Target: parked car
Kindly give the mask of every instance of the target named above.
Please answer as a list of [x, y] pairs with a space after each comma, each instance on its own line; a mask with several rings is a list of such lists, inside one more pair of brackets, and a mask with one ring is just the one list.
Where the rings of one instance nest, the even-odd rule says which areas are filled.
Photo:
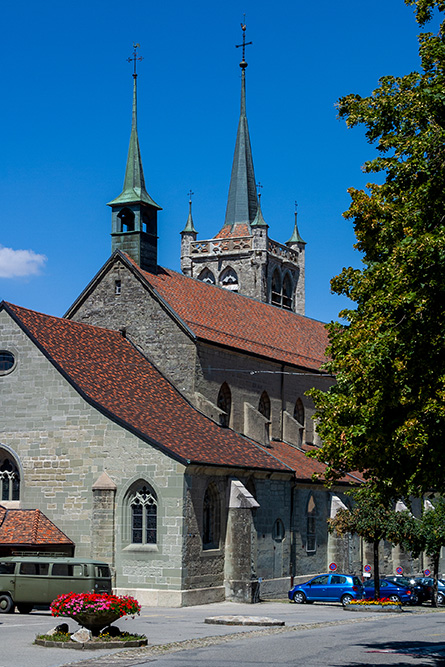
[[21, 557], [17, 556], [0, 558], [0, 613], [13, 613], [16, 605], [20, 613], [29, 613], [35, 605], [49, 605], [59, 594], [74, 592], [112, 593], [112, 582], [110, 569], [107, 563], [95, 560], [37, 554]]
[[392, 576], [385, 576], [385, 579], [399, 585], [405, 586], [411, 589], [413, 596], [411, 604], [421, 604], [425, 601], [429, 599], [428, 594], [427, 587], [422, 585], [416, 581], [415, 577], [404, 576], [398, 575]]
[[[424, 588], [425, 592], [425, 600], [432, 600], [434, 581], [433, 577], [416, 577], [416, 583]], [[445, 604], [445, 580], [441, 579], [438, 579], [438, 594], [437, 601], [439, 605]]]
[[[410, 587], [397, 583], [392, 582], [385, 578], [380, 580], [380, 598], [387, 598], [394, 601], [399, 601], [403, 604], [415, 604], [416, 597], [413, 591]], [[364, 584], [364, 598], [374, 598], [375, 592], [374, 582], [372, 578]]]
[[340, 602], [345, 605], [349, 603], [352, 599], [361, 599], [363, 596], [363, 586], [360, 580], [357, 576], [338, 573], [319, 575], [305, 583], [296, 585], [288, 592], [288, 599], [296, 603], [311, 603], [317, 601], [336, 602]]

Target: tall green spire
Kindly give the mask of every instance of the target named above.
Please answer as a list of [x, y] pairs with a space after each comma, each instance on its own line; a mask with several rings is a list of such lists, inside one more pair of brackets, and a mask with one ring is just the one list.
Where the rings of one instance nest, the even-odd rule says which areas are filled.
[[[137, 82], [136, 65], [133, 77], [133, 95], [132, 124], [125, 176], [123, 190], [119, 196], [108, 204], [110, 206], [133, 203], [145, 203], [161, 211], [161, 207], [155, 203], [146, 190], [140, 149], [137, 130]], [[133, 59], [136, 64], [136, 50]]]
[[257, 212], [258, 204], [252, 155], [246, 112], [246, 94], [245, 71], [247, 64], [245, 57], [245, 46], [252, 43], [246, 43], [245, 38], [246, 25], [242, 23], [243, 37], [243, 45], [238, 45], [243, 48], [242, 59], [240, 63], [241, 73], [241, 98], [240, 115], [236, 140], [226, 212], [225, 221], [225, 226], [232, 226], [237, 223], [245, 223], [249, 224], [253, 222]]
[[298, 228], [297, 217], [298, 214], [297, 209], [297, 202], [295, 202], [295, 216], [294, 229], [291, 238], [285, 243], [288, 245], [293, 244], [297, 244], [297, 243], [306, 245], [306, 243], [302, 238], [300, 235]]

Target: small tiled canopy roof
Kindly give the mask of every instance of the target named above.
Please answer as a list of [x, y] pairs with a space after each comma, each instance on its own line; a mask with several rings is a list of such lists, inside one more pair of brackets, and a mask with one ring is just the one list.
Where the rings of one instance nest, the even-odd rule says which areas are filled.
[[291, 473], [291, 469], [285, 464], [280, 462], [263, 447], [229, 429], [221, 427], [192, 407], [182, 396], [136, 348], [118, 332], [50, 316], [9, 304], [3, 303], [0, 307], [5, 309], [52, 363], [87, 401], [104, 414], [150, 443], [186, 465], [192, 463], [279, 471]]
[[38, 509], [8, 509], [0, 505], [0, 547], [10, 546], [21, 547], [68, 546], [73, 547], [74, 543], [61, 531]]
[[199, 339], [257, 355], [276, 361], [317, 371], [327, 359], [325, 353], [328, 342], [328, 336], [324, 323], [233, 292], [178, 273], [169, 269], [158, 267], [157, 275], [142, 270], [127, 256], [119, 253], [148, 283]]

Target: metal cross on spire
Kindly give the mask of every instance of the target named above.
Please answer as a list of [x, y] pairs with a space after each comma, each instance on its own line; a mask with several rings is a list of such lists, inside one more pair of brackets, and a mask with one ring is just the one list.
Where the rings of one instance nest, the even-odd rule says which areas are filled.
[[137, 76], [137, 72], [136, 65], [137, 61], [142, 61], [143, 57], [137, 55], [137, 49], [141, 47], [139, 43], [133, 43], [133, 49], [134, 49], [132, 57], [127, 58], [127, 61], [131, 63], [133, 61], [134, 65], [134, 69], [133, 76], [135, 79]]
[[243, 40], [242, 44], [236, 45], [235, 44], [236, 48], [242, 48], [242, 60], [239, 66], [243, 69], [247, 66], [247, 62], [245, 60], [245, 47], [248, 45], [252, 45], [253, 43], [252, 41], [248, 42], [244, 41], [246, 40], [246, 34], [245, 13], [244, 16], [244, 22], [240, 24], [243, 32]]
[[192, 201], [192, 197], [195, 193], [190, 189], [188, 193], [189, 201], [190, 205]]

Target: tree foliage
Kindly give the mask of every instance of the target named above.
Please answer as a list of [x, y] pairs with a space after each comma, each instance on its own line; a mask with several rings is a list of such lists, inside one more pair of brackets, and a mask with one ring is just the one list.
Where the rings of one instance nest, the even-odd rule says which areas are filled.
[[[414, 537], [418, 527], [414, 522], [412, 515], [408, 512], [396, 512], [387, 502], [385, 496], [379, 496], [369, 487], [365, 486], [353, 493], [355, 503], [352, 509], [340, 509], [334, 518], [328, 520], [329, 531], [342, 535], [349, 533], [358, 535], [373, 546], [373, 567], [375, 594], [377, 600], [380, 596], [380, 590], [379, 545], [382, 540], [386, 540], [392, 543], [401, 545], [414, 544]], [[420, 541], [415, 541], [416, 546], [420, 546]]]
[[[366, 191], [350, 190], [352, 202], [344, 217], [353, 221], [358, 248], [363, 255], [363, 269], [346, 268], [331, 281], [332, 292], [350, 297], [355, 307], [340, 313], [345, 322], [328, 324], [330, 338], [328, 371], [336, 376], [336, 384], [326, 392], [315, 390], [310, 391], [316, 406], [317, 429], [325, 445], [313, 455], [328, 464], [327, 476], [332, 482], [346, 471], [361, 471], [367, 481], [389, 499], [413, 494], [417, 496], [432, 488], [441, 488], [445, 483], [445, 459], [442, 452], [445, 433], [445, 25], [442, 21], [438, 34], [422, 33], [419, 38], [420, 71], [400, 77], [384, 76], [378, 87], [368, 98], [352, 94], [338, 100], [339, 115], [350, 126], [365, 125], [368, 141], [376, 145], [379, 154], [363, 166], [366, 173], [384, 173], [384, 184], [369, 184]], [[445, 0], [405, 0], [406, 4], [413, 5], [420, 26], [429, 20], [433, 12], [441, 14], [445, 11]]]

